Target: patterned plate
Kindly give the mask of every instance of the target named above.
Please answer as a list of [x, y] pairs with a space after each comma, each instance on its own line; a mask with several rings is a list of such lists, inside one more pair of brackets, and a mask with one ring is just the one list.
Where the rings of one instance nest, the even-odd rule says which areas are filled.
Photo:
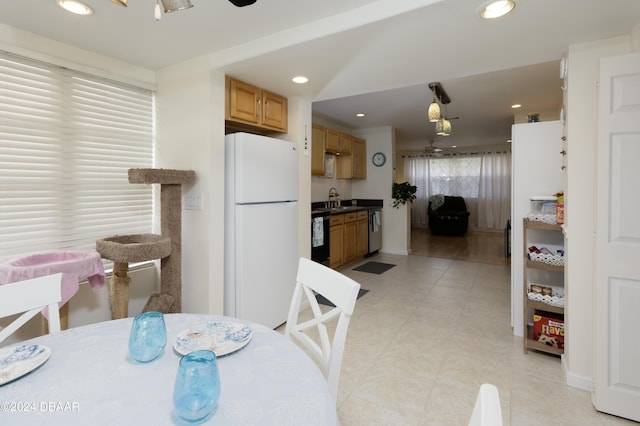
[[183, 355], [198, 350], [211, 350], [218, 356], [223, 356], [234, 352], [242, 348], [248, 344], [252, 336], [252, 332], [251, 328], [240, 323], [228, 322], [215, 322], [211, 323], [203, 324], [182, 332], [178, 335], [174, 344], [174, 348], [179, 354]]
[[51, 354], [51, 350], [45, 346], [35, 344], [33, 345], [23, 345], [0, 349], [0, 385], [3, 385], [23, 376], [39, 367], [48, 360]]

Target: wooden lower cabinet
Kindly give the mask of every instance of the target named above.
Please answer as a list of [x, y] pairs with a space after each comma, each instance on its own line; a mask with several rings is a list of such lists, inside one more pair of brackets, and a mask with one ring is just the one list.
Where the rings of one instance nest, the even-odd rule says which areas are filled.
[[358, 257], [366, 255], [368, 251], [368, 211], [358, 211], [357, 214], [356, 253], [356, 257]]
[[340, 266], [344, 263], [343, 241], [344, 237], [344, 215], [333, 215], [330, 219], [330, 268], [336, 268]]
[[339, 267], [366, 254], [368, 250], [368, 211], [361, 211], [332, 215], [330, 219], [330, 267], [335, 268]]
[[357, 256], [357, 212], [351, 212], [353, 213], [344, 214], [344, 243], [343, 254], [345, 263], [355, 259]]

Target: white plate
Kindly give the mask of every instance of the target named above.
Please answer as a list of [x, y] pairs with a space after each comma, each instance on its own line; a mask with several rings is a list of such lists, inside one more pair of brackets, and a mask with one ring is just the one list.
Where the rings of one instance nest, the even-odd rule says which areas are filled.
[[248, 344], [252, 336], [252, 332], [251, 328], [243, 324], [231, 322], [214, 322], [200, 325], [182, 332], [178, 335], [174, 344], [174, 348], [179, 354], [183, 355], [198, 350], [211, 350], [218, 356], [223, 356], [239, 350]]
[[35, 344], [33, 345], [22, 345], [0, 349], [0, 386], [8, 383], [36, 369], [49, 359], [51, 351], [48, 347]]

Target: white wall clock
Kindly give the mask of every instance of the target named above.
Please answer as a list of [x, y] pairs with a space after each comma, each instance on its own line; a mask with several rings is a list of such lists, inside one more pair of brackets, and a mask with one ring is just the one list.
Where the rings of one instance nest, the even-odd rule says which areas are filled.
[[386, 163], [386, 158], [385, 154], [381, 152], [378, 152], [372, 155], [372, 162], [375, 166], [380, 167]]

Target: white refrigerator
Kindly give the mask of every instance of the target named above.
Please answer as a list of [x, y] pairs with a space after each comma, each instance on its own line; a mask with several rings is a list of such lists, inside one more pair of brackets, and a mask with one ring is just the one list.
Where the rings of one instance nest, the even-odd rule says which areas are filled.
[[225, 233], [224, 314], [230, 316], [259, 323], [274, 329], [285, 322], [295, 283], [298, 261], [298, 157], [296, 144], [287, 141], [245, 133], [236, 133], [225, 136]]

